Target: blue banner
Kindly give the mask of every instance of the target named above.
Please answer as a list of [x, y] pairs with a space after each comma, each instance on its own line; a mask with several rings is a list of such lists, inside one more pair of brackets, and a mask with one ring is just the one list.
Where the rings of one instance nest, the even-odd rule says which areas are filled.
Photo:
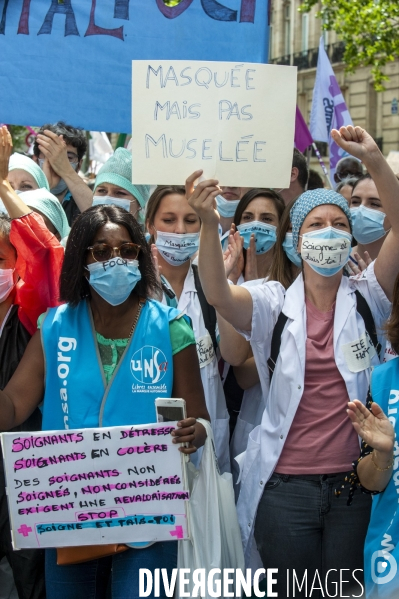
[[40, 126], [45, 123], [60, 120], [89, 130], [131, 132], [131, 61], [135, 59], [151, 60], [174, 59], [252, 62], [267, 62], [268, 36], [268, 0], [182, 0], [174, 7], [167, 6], [163, 0], [0, 0], [0, 121], [9, 124]]

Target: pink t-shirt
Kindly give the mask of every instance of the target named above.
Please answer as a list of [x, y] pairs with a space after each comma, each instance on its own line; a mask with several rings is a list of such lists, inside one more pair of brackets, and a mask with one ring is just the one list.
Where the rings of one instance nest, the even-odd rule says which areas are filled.
[[346, 413], [347, 405], [349, 399], [345, 383], [336, 365], [334, 357], [333, 334], [335, 304], [329, 312], [321, 312], [306, 298], [307, 322], [306, 357], [304, 391], [280, 457], [274, 472], [285, 474], [323, 474], [345, 472], [351, 469], [353, 460], [359, 456], [359, 446], [358, 437]]

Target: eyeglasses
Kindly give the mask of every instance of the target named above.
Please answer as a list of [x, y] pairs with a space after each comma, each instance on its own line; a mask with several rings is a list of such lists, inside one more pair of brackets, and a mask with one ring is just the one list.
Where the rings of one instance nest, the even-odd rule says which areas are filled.
[[135, 260], [138, 256], [141, 249], [139, 245], [132, 243], [125, 243], [118, 247], [112, 247], [109, 245], [104, 243], [88, 247], [87, 250], [91, 252], [93, 259], [98, 262], [102, 262], [110, 260], [114, 255], [119, 257], [124, 260]]
[[67, 152], [68, 161], [71, 163], [77, 163], [79, 159], [77, 154], [72, 152]]

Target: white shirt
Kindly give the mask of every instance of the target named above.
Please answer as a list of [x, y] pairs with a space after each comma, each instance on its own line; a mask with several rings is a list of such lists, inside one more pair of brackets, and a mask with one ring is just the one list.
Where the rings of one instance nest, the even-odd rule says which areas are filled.
[[197, 353], [199, 357], [201, 378], [207, 407], [211, 420], [220, 472], [230, 472], [229, 439], [229, 416], [224, 393], [218, 369], [218, 361], [213, 346], [211, 338], [205, 326], [200, 303], [195, 285], [193, 270], [190, 266], [187, 274], [177, 308], [181, 312], [190, 317], [197, 345]]
[[[250, 333], [239, 331], [250, 341], [260, 378], [263, 395], [267, 398], [261, 424], [253, 430], [250, 435], [241, 471], [241, 490], [237, 506], [246, 559], [251, 560], [253, 529], [258, 505], [266, 483], [273, 472], [279, 458], [303, 393], [305, 373], [306, 345], [306, 311], [303, 278], [301, 274], [287, 291], [284, 299], [284, 288], [276, 281], [248, 287], [253, 300], [252, 328]], [[365, 333], [365, 324], [357, 310], [355, 290], [359, 290], [366, 300], [373, 315], [380, 342], [382, 341], [381, 328], [391, 311], [391, 305], [375, 276], [373, 262], [366, 270], [354, 277], [348, 278], [343, 276], [337, 293], [334, 323], [334, 350], [336, 364], [345, 382], [349, 399], [359, 399], [365, 403], [370, 379], [371, 367], [380, 364], [376, 354], [367, 365], [367, 357], [360, 361], [360, 370], [353, 373], [353, 363], [348, 358], [347, 347], [355, 347]], [[280, 311], [289, 317], [282, 334], [280, 351], [269, 392], [269, 376], [267, 361], [270, 355], [272, 333]]]

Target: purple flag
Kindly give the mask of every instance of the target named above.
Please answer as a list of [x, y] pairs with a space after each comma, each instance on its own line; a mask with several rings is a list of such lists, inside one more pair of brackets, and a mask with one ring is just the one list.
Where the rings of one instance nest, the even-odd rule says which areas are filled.
[[296, 148], [302, 152], [313, 143], [313, 140], [307, 125], [297, 105], [296, 109], [295, 132], [294, 143]]
[[332, 128], [338, 129], [342, 126], [353, 125], [352, 121], [344, 99], [328, 57], [324, 47], [323, 36], [320, 41], [315, 85], [313, 95], [312, 108], [310, 122], [310, 130], [312, 135], [315, 140], [329, 143], [330, 155], [330, 178], [333, 182], [337, 162], [343, 157], [349, 155], [332, 140], [330, 133]]

